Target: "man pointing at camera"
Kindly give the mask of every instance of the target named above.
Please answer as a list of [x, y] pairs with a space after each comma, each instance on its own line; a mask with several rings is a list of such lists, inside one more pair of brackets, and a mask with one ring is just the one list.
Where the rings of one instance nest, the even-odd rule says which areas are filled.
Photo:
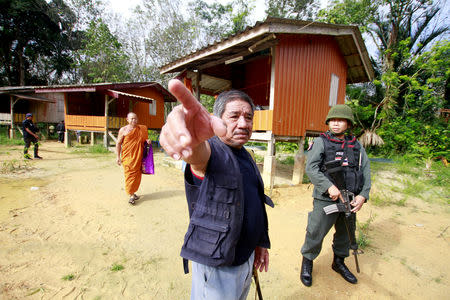
[[269, 263], [269, 254], [267, 250], [270, 246], [267, 216], [264, 203], [274, 207], [269, 197], [265, 196], [263, 183], [255, 162], [244, 147], [252, 134], [254, 105], [250, 97], [242, 92], [233, 90], [221, 93], [214, 104], [214, 117], [207, 111], [178, 80], [170, 80], [168, 89], [181, 103], [169, 115], [160, 135], [160, 143], [167, 153], [175, 159], [182, 159], [187, 162], [185, 173], [186, 196], [188, 203], [190, 221], [180, 255], [184, 258], [185, 273], [188, 271], [187, 260], [192, 260], [192, 280], [191, 299], [246, 299], [250, 287], [253, 267], [267, 271]]

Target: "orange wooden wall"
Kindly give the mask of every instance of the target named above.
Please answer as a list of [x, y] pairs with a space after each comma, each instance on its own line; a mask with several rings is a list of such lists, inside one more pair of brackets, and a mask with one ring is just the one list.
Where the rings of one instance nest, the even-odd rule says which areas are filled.
[[252, 99], [255, 105], [268, 106], [269, 104], [269, 97], [271, 61], [269, 56], [264, 56], [258, 59], [257, 59], [245, 64], [245, 75], [243, 79], [244, 81], [244, 88], [240, 88], [249, 95]]
[[320, 132], [325, 131], [327, 127], [324, 122], [329, 109], [329, 99], [331, 76], [332, 72], [339, 77], [338, 99], [337, 103], [344, 104], [347, 70], [347, 66], [335, 40], [331, 36], [305, 35], [279, 35], [279, 43], [276, 48], [275, 59], [275, 80], [273, 126], [274, 135], [295, 136], [305, 136], [307, 130]]
[[139, 124], [146, 125], [150, 129], [161, 129], [164, 124], [164, 100], [163, 95], [159, 93], [156, 89], [150, 87], [146, 88], [134, 89], [123, 90], [124, 92], [146, 97], [156, 100], [156, 115], [149, 115], [149, 104], [141, 102], [136, 102], [133, 108], [133, 112], [137, 114], [139, 120]]

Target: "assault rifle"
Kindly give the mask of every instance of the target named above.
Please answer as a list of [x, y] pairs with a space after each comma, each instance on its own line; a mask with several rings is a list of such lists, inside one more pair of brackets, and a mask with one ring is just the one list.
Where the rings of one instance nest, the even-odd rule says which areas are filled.
[[355, 235], [356, 225], [356, 213], [351, 212], [352, 207], [350, 203], [352, 202], [355, 196], [354, 194], [346, 189], [345, 176], [341, 164], [341, 160], [333, 160], [335, 161], [326, 162], [325, 166], [327, 174], [332, 178], [333, 182], [337, 187], [340, 190], [342, 203], [338, 203], [327, 206], [323, 208], [324, 211], [327, 215], [333, 213], [338, 213], [343, 212], [345, 215], [344, 222], [346, 227], [350, 242], [350, 248], [355, 259], [356, 268], [358, 273], [360, 273], [360, 270], [358, 260], [358, 254], [362, 254], [364, 252], [362, 250], [358, 251], [358, 245], [356, 241]]

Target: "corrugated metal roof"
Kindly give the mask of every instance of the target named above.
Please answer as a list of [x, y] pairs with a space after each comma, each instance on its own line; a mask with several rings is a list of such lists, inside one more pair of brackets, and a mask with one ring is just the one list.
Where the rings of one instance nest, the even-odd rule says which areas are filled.
[[138, 95], [136, 95], [119, 91], [109, 89], [104, 92], [104, 93], [114, 98], [119, 98], [119, 96], [123, 96], [127, 98], [131, 98], [136, 99], [147, 102], [157, 101], [156, 100], [151, 98]]
[[0, 87], [0, 94], [23, 93], [28, 93], [32, 92], [37, 93], [70, 92], [92, 92], [108, 90], [119, 90], [126, 89], [141, 88], [152, 87], [158, 90], [164, 97], [164, 102], [177, 102], [176, 98], [165, 89], [160, 83], [154, 82], [123, 82], [121, 83], [106, 83], [84, 84], [63, 85], [43, 86], [14, 86]]
[[159, 68], [162, 74], [166, 73], [179, 72], [185, 69], [192, 70], [202, 70], [219, 64], [242, 55], [247, 55], [262, 49], [265, 49], [277, 43], [275, 35], [281, 33], [296, 34], [329, 35], [335, 38], [348, 65], [348, 82], [353, 83], [369, 81], [373, 79], [374, 73], [369, 57], [360, 32], [357, 26], [345, 25], [339, 25], [308, 21], [274, 18], [268, 18], [263, 22], [258, 22], [252, 27], [248, 27], [243, 31], [207, 46], [169, 63]]
[[33, 100], [31, 101], [45, 102], [56, 103], [56, 101], [55, 100], [39, 97], [33, 95], [25, 94], [9, 94], [12, 96], [22, 99]]

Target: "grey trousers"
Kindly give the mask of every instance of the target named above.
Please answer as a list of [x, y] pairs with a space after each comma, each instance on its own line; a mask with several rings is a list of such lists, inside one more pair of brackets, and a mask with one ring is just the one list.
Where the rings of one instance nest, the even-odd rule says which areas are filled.
[[301, 252], [303, 256], [310, 260], [314, 260], [319, 254], [322, 248], [323, 239], [334, 224], [335, 230], [332, 247], [334, 254], [340, 257], [349, 257], [349, 252], [350, 242], [345, 224], [345, 217], [344, 213], [333, 213], [327, 216], [323, 210], [323, 207], [333, 204], [334, 202], [320, 200], [315, 198], [313, 201], [313, 210], [308, 213], [308, 222], [306, 230], [305, 241], [301, 249]]

